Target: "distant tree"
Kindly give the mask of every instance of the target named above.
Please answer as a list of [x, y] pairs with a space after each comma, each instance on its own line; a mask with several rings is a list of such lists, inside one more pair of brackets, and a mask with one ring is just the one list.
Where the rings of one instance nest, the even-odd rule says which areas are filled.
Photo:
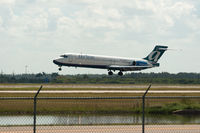
[[44, 72], [41, 73], [43, 74], [41, 75], [46, 76], [46, 73]]
[[15, 84], [16, 80], [14, 73], [13, 73], [12, 77], [10, 79], [13, 84], [14, 82]]
[[84, 74], [83, 77], [83, 79], [88, 79], [89, 78], [88, 75]]
[[57, 73], [52, 73], [51, 76], [53, 78], [55, 78], [60, 75]]
[[38, 78], [43, 76], [43, 74], [42, 73], [38, 73], [34, 76], [37, 77], [38, 77]]

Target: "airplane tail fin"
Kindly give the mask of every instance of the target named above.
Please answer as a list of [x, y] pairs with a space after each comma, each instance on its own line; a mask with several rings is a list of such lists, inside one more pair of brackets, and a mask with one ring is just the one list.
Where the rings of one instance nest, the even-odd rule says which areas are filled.
[[162, 46], [159, 45], [155, 46], [155, 48], [153, 50], [147, 57], [143, 58], [144, 59], [149, 61], [153, 63], [157, 63], [157, 62], [166, 50], [167, 50], [168, 46]]

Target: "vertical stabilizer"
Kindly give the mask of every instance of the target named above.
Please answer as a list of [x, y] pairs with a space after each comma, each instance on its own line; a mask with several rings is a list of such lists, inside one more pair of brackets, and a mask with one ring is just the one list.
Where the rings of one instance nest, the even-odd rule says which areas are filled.
[[155, 46], [155, 47], [151, 53], [146, 57], [143, 59], [150, 61], [154, 63], [156, 63], [167, 49], [169, 47], [167, 46], [162, 46], [159, 45]]

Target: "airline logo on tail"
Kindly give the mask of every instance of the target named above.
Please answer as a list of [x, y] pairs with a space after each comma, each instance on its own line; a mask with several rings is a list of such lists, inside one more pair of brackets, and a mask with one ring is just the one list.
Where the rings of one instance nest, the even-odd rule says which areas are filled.
[[151, 53], [146, 57], [143, 59], [150, 61], [154, 63], [156, 63], [167, 49], [169, 47], [167, 46], [161, 46], [157, 45]]
[[149, 62], [150, 61], [157, 62], [159, 57], [161, 53], [162, 52], [156, 51], [152, 51], [148, 57]]

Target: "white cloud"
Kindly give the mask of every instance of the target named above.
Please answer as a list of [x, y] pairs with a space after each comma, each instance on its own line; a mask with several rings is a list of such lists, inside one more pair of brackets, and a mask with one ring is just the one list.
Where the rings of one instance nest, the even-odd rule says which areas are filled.
[[190, 14], [194, 9], [194, 5], [191, 4], [186, 2], [179, 2], [171, 0], [165, 1], [166, 0], [156, 1], [142, 1], [138, 0], [140, 1], [136, 1], [136, 7], [140, 10], [146, 10], [150, 12], [152, 17], [156, 20], [154, 21], [158, 21], [162, 22], [164, 20], [166, 26], [170, 26], [168, 27], [174, 26], [174, 22], [178, 19], [181, 19], [181, 17], [189, 16]]
[[8, 5], [16, 3], [15, 2], [15, 0], [0, 0], [0, 4], [8, 4]]
[[143, 19], [138, 16], [136, 16], [132, 18], [128, 20], [127, 20], [126, 24], [127, 22], [127, 27], [131, 29], [132, 30], [136, 31], [137, 32], [141, 32], [145, 30], [144, 27], [145, 23]]
[[107, 8], [100, 6], [90, 6], [88, 11], [92, 13], [92, 15], [93, 13], [95, 17], [97, 14], [97, 17], [101, 17], [109, 19], [120, 19], [121, 17], [121, 15], [118, 9], [111, 8]]
[[74, 20], [67, 17], [60, 17], [57, 22], [57, 25], [59, 29], [64, 29], [62, 30], [67, 29], [69, 32], [70, 29], [74, 27], [75, 23], [75, 21]]
[[60, 9], [58, 8], [51, 8], [49, 9], [48, 10], [49, 14], [53, 16], [54, 17], [58, 17], [63, 15]]
[[1, 16], [0, 17], [0, 28], [2, 26], [3, 22], [3, 20]]

